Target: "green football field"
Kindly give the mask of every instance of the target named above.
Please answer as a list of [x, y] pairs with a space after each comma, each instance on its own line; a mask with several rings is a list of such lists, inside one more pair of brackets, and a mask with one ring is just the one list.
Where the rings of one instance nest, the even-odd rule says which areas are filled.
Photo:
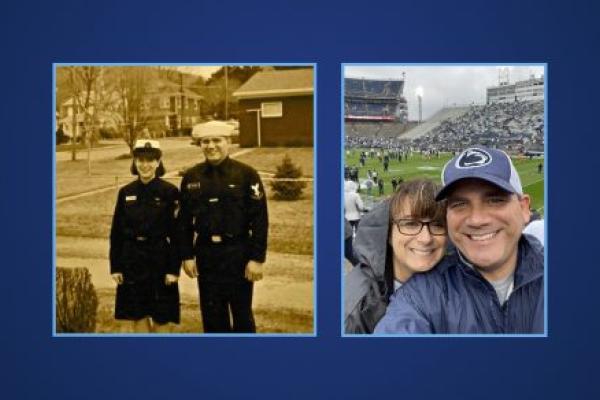
[[[441, 153], [439, 158], [433, 157], [429, 159], [414, 152], [407, 161], [403, 158], [401, 162], [396, 159], [390, 159], [388, 172], [384, 172], [383, 164], [377, 157], [371, 158], [367, 156], [365, 167], [359, 169], [359, 181], [366, 179], [368, 169], [375, 170], [384, 181], [384, 196], [390, 195], [392, 191], [391, 179], [394, 177], [406, 180], [417, 178], [428, 178], [440, 183], [441, 179], [441, 171], [445, 163], [451, 158], [451, 154]], [[528, 159], [524, 158], [512, 158], [513, 162], [520, 176], [524, 192], [530, 195], [532, 200], [532, 208], [544, 215], [544, 173], [538, 173], [538, 165], [544, 162], [543, 158]], [[345, 166], [359, 166], [359, 156], [361, 151], [367, 151], [367, 149], [355, 149], [346, 149], [345, 160]], [[373, 187], [372, 193], [375, 199], [379, 198], [377, 187]]]

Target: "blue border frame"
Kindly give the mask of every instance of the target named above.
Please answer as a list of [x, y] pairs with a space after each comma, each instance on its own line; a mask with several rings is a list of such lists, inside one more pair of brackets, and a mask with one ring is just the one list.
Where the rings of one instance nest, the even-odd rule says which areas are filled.
[[[341, 153], [340, 164], [341, 177], [340, 182], [340, 204], [343, 205], [344, 185], [345, 135], [344, 112], [344, 95], [345, 91], [344, 80], [345, 67], [364, 66], [374, 67], [385, 66], [395, 66], [399, 67], [408, 66], [438, 67], [453, 66], [486, 66], [490, 67], [499, 66], [544, 66], [544, 218], [545, 222], [544, 267], [544, 333], [538, 334], [345, 334], [344, 329], [344, 295], [345, 291], [344, 276], [344, 244], [343, 235], [340, 235], [341, 273], [341, 316], [340, 330], [342, 338], [467, 338], [549, 338], [548, 313], [548, 283], [549, 275], [548, 246], [549, 242], [548, 203], [548, 188], [549, 184], [548, 169], [548, 80], [548, 63], [531, 62], [533, 63], [519, 62], [451, 63], [408, 63], [341, 63], [340, 68], [341, 81], [340, 110], [341, 129], [340, 142]], [[343, 215], [340, 215], [340, 232], [344, 232]]]
[[[318, 90], [317, 86], [318, 78], [317, 63], [293, 62], [280, 63], [276, 62], [251, 62], [247, 63], [227, 62], [196, 63], [190, 62], [122, 63], [100, 63], [88, 62], [84, 63], [52, 62], [52, 134], [52, 176], [53, 180], [52, 189], [52, 280], [51, 284], [52, 290], [51, 313], [52, 319], [51, 323], [52, 327], [51, 337], [56, 338], [72, 337], [97, 338], [121, 337], [126, 338], [144, 337], [153, 338], [187, 338], [191, 337], [208, 338], [220, 337], [229, 338], [249, 337], [254, 338], [292, 337], [310, 338], [317, 337], [318, 328], [317, 323], [318, 304], [317, 243], [317, 177], [318, 173], [317, 152], [317, 118]], [[67, 66], [225, 66], [304, 66], [313, 68], [313, 202], [313, 333], [289, 333], [285, 334], [277, 333], [234, 334], [200, 333], [196, 334], [186, 333], [172, 333], [168, 334], [148, 333], [56, 333], [56, 290], [55, 286], [56, 280], [56, 134], [56, 68]]]

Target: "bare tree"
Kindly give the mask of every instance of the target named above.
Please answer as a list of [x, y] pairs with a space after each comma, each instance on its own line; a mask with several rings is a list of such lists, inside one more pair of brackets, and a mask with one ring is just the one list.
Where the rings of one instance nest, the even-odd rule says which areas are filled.
[[118, 67], [115, 79], [115, 89], [119, 99], [119, 103], [117, 109], [122, 119], [122, 128], [123, 138], [132, 153], [134, 145], [139, 133], [146, 123], [148, 118], [147, 113], [144, 113], [144, 102], [146, 98], [148, 86], [151, 70], [143, 67]]
[[[98, 107], [94, 106], [95, 98], [98, 94], [96, 88], [98, 80], [102, 72], [101, 67], [95, 66], [71, 66], [66, 68], [68, 72], [67, 77], [68, 88], [71, 94], [73, 111], [72, 133], [72, 160], [76, 161], [76, 133], [79, 122], [83, 122], [83, 135], [82, 139], [88, 143], [88, 151], [91, 144], [93, 134], [97, 127], [95, 115]], [[81, 111], [82, 118], [78, 116]]]

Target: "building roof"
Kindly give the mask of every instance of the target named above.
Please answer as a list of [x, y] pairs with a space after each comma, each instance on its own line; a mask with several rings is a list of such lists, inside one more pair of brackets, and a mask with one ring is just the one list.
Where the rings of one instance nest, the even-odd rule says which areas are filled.
[[237, 90], [232, 94], [240, 99], [249, 98], [280, 97], [285, 96], [297, 96], [312, 95], [314, 86], [313, 73], [313, 68], [306, 69], [284, 70], [262, 71], [258, 72]]

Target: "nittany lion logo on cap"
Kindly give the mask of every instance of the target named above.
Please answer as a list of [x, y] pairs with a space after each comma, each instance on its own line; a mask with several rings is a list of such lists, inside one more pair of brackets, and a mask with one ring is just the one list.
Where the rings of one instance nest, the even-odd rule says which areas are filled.
[[460, 169], [482, 167], [487, 165], [491, 163], [492, 159], [491, 155], [487, 152], [480, 149], [473, 148], [466, 150], [460, 155], [456, 161], [455, 166]]

